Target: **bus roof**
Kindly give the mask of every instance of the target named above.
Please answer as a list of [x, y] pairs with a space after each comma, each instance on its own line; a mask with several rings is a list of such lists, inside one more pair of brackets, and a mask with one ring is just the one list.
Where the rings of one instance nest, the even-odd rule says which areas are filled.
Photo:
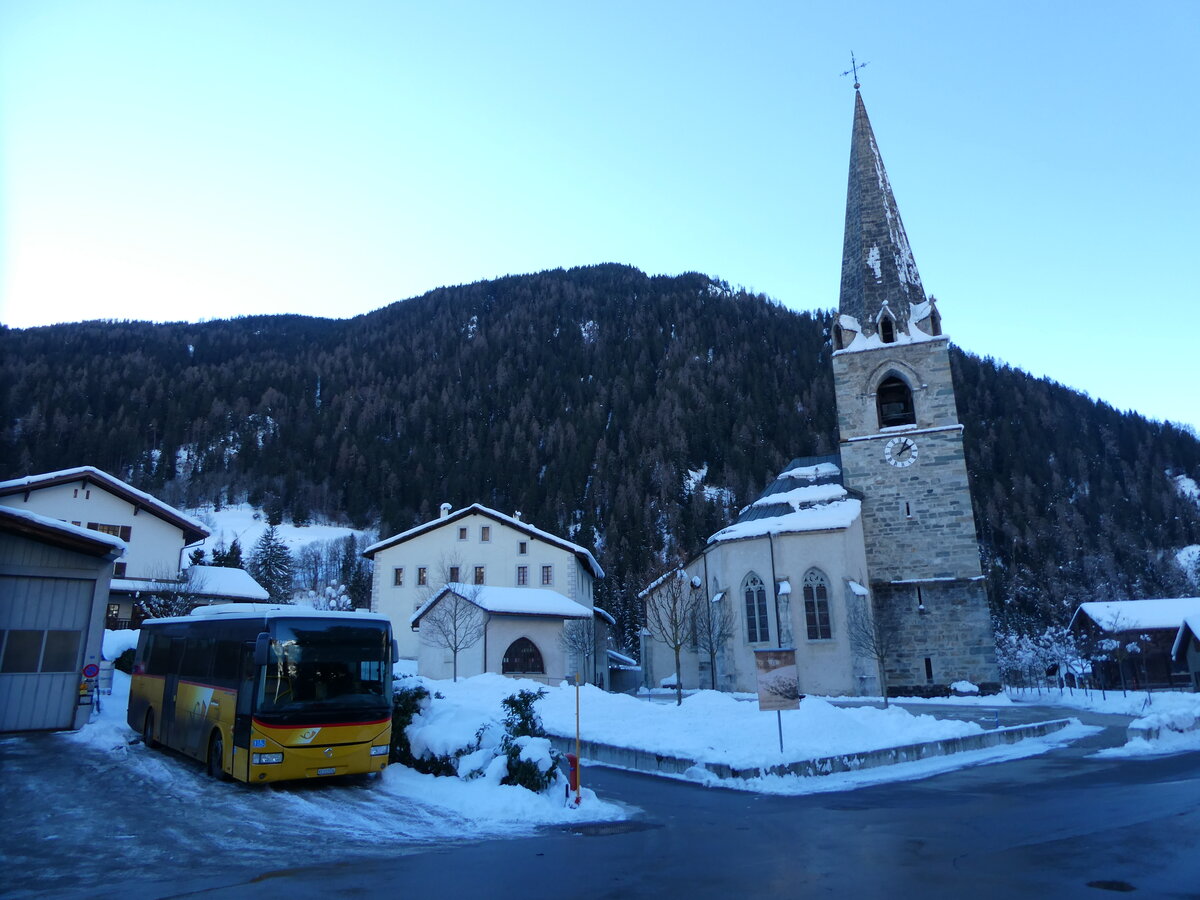
[[280, 618], [294, 619], [299, 618], [349, 619], [385, 622], [391, 624], [387, 616], [364, 610], [343, 611], [317, 610], [307, 607], [285, 604], [243, 603], [228, 603], [197, 607], [189, 615], [145, 620], [142, 624], [148, 626], [169, 623], [195, 623], [202, 620], [266, 620]]

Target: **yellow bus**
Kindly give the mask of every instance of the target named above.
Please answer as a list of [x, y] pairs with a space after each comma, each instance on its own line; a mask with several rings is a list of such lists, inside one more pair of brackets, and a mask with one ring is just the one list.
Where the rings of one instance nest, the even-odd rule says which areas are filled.
[[149, 749], [162, 745], [205, 762], [210, 776], [256, 783], [377, 772], [387, 767], [391, 732], [391, 668], [396, 650], [388, 618], [364, 612], [325, 612], [285, 605], [226, 604], [198, 608], [189, 616], [144, 621], [135, 655], [127, 718]]

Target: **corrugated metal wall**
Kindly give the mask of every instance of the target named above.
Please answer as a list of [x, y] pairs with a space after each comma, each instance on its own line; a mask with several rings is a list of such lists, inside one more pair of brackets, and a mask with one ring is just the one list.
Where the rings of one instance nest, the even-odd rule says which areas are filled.
[[0, 575], [0, 731], [13, 731], [73, 728], [78, 699], [78, 691], [96, 580]]

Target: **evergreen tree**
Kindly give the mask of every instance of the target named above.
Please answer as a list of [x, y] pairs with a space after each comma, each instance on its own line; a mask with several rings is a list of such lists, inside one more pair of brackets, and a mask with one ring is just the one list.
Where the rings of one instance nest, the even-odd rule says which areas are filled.
[[275, 526], [271, 525], [266, 530], [253, 549], [247, 569], [253, 578], [268, 592], [270, 601], [274, 603], [292, 603], [293, 569], [293, 560], [286, 546], [278, 536]]

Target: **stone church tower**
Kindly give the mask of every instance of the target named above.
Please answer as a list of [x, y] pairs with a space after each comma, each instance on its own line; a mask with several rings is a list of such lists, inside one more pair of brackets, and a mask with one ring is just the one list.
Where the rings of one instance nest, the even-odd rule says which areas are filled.
[[948, 348], [935, 300], [926, 296], [867, 114], [856, 84], [839, 310], [833, 331], [833, 362], [842, 470], [846, 487], [861, 492], [863, 529], [875, 615], [896, 645], [885, 666], [891, 694], [920, 694], [964, 679], [986, 688], [999, 688], [993, 633], [983, 579]]

